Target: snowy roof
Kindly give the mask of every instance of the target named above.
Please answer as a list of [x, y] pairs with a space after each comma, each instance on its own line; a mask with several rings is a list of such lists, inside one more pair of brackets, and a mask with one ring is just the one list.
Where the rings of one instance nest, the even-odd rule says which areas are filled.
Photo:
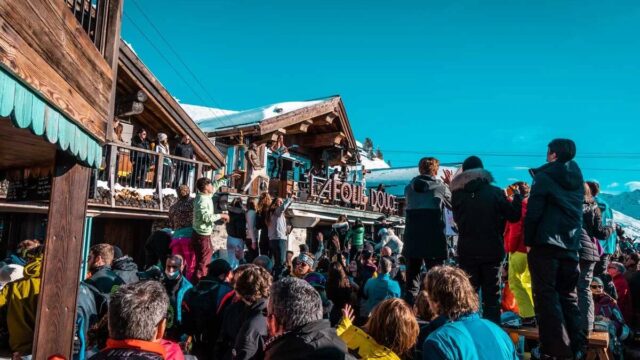
[[[224, 129], [249, 126], [253, 124], [258, 124], [265, 120], [279, 116], [307, 107], [329, 101], [335, 98], [335, 96], [306, 101], [300, 101], [282, 102], [242, 111], [238, 111], [224, 110], [191, 105], [182, 105], [185, 110], [196, 122], [201, 129], [205, 132], [213, 132]], [[210, 111], [210, 116], [203, 116], [203, 111]]]
[[384, 161], [383, 159], [375, 158], [369, 159], [369, 158], [365, 156], [361, 156], [361, 165], [365, 167], [365, 169], [369, 170], [380, 169], [386, 169], [390, 168], [389, 164]]
[[[395, 196], [404, 197], [404, 189], [410, 182], [413, 178], [419, 175], [418, 167], [413, 167], [393, 168], [373, 170], [366, 177], [367, 188], [375, 188], [380, 184], [384, 184], [386, 192]], [[455, 173], [459, 170], [459, 166], [451, 166], [442, 164], [440, 168], [438, 175], [443, 177], [445, 168]]]
[[216, 117], [238, 113], [236, 111], [216, 108], [196, 105], [180, 104], [181, 106], [187, 113], [196, 123], [207, 118]]

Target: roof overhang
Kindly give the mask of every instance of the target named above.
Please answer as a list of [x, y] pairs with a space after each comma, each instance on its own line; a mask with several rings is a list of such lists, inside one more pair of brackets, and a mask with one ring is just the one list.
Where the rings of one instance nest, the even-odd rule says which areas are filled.
[[132, 78], [138, 87], [148, 95], [149, 99], [145, 103], [145, 108], [151, 103], [157, 106], [160, 119], [178, 133], [182, 133], [191, 136], [197, 154], [217, 167], [223, 167], [225, 158], [217, 149], [197, 125], [174, 98], [151, 72], [141, 60], [125, 42], [120, 40], [120, 48], [119, 65], [121, 70], [125, 70], [126, 74], [118, 74], [118, 77], [123, 76], [128, 76]]
[[296, 130], [307, 122], [310, 127], [328, 121], [330, 122], [337, 121], [339, 125], [338, 130], [343, 133], [346, 140], [350, 148], [356, 149], [356, 141], [349, 122], [343, 102], [340, 96], [334, 96], [325, 101], [304, 107], [300, 109], [269, 118], [256, 123], [245, 124], [218, 129], [207, 133], [208, 137], [228, 137], [242, 135], [247, 136], [251, 135], [258, 136], [263, 136], [283, 130], [285, 134]]

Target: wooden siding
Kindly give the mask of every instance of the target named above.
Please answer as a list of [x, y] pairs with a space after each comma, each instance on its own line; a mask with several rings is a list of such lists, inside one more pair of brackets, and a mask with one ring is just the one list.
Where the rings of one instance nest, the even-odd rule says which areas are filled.
[[113, 84], [113, 70], [91, 41], [64, 2], [59, 0], [22, 0], [20, 1], [0, 1], [0, 65], [11, 72], [37, 92], [46, 100], [98, 139], [104, 141]]

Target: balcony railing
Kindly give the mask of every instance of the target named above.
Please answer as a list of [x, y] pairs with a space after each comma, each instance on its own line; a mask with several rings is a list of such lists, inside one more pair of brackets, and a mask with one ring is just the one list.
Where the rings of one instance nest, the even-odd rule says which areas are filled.
[[110, 206], [165, 211], [178, 200], [176, 190], [180, 185], [188, 185], [192, 192], [195, 192], [195, 183], [198, 177], [210, 172], [211, 166], [202, 162], [170, 155], [166, 155], [143, 149], [117, 144], [107, 144], [104, 150], [105, 157], [101, 168], [93, 172], [90, 202]]
[[107, 20], [110, 0], [64, 0], [69, 9], [85, 31], [100, 53], [104, 54], [104, 49], [107, 33]]

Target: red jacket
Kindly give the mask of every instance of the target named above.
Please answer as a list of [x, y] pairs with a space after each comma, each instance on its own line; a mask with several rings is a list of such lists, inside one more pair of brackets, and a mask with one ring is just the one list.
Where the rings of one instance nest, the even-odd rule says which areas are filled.
[[507, 222], [505, 229], [504, 238], [505, 251], [509, 253], [519, 252], [526, 253], [527, 251], [526, 247], [524, 243], [524, 221], [526, 214], [527, 208], [528, 198], [524, 198], [522, 201], [522, 214], [520, 220], [514, 223]]
[[618, 296], [617, 303], [620, 310], [626, 323], [631, 323], [633, 316], [633, 311], [631, 299], [631, 295], [629, 287], [627, 282], [623, 275], [619, 275], [612, 279]]

